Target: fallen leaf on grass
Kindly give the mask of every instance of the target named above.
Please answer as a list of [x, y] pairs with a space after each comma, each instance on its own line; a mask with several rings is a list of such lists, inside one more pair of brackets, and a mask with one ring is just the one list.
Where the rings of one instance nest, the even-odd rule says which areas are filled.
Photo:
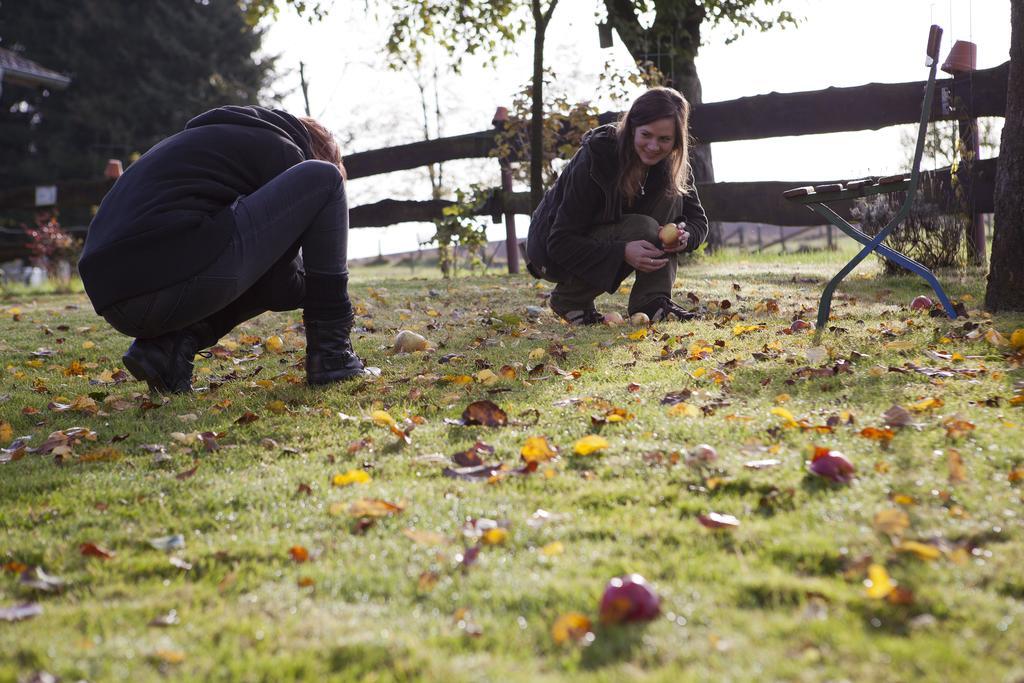
[[947, 458], [949, 474], [948, 478], [950, 482], [963, 482], [967, 480], [966, 471], [962, 457], [958, 450], [950, 448], [947, 453]]
[[370, 475], [362, 469], [353, 469], [341, 474], [337, 474], [333, 476], [331, 482], [333, 486], [340, 487], [356, 484], [365, 484], [371, 481]]
[[932, 561], [941, 557], [941, 550], [935, 546], [915, 541], [904, 541], [895, 547], [897, 552], [904, 553], [910, 553], [923, 560]]
[[902, 510], [894, 508], [881, 510], [875, 514], [873, 521], [873, 525], [876, 531], [890, 535], [899, 535], [909, 527], [910, 523], [909, 515]]
[[463, 424], [468, 426], [475, 425], [479, 425], [491, 427], [499, 427], [508, 425], [508, 420], [506, 412], [489, 400], [480, 400], [469, 404], [462, 414], [462, 420]]
[[581, 456], [587, 456], [600, 451], [608, 447], [610, 443], [604, 438], [597, 435], [588, 435], [575, 442], [573, 449], [574, 454]]
[[153, 627], [165, 628], [177, 625], [181, 623], [176, 610], [172, 609], [165, 613], [153, 618], [148, 624], [148, 626]]
[[464, 451], [457, 452], [452, 456], [452, 460], [461, 467], [477, 467], [484, 464], [483, 455], [492, 455], [494, 452], [494, 447], [478, 440], [475, 444]]
[[289, 554], [294, 562], [301, 563], [308, 561], [310, 557], [310, 552], [303, 546], [299, 545], [295, 545], [289, 548]]
[[929, 397], [910, 405], [909, 409], [914, 412], [924, 412], [945, 405], [941, 398]]
[[233, 423], [240, 425], [244, 425], [249, 424], [256, 421], [260, 419], [258, 415], [251, 411], [246, 411], [239, 417]]
[[714, 512], [710, 512], [706, 515], [702, 514], [697, 516], [698, 522], [703, 526], [710, 529], [726, 529], [731, 530], [739, 527], [739, 521], [735, 516], [731, 515]]
[[775, 459], [762, 459], [760, 460], [752, 460], [744, 463], [744, 467], [748, 469], [757, 470], [765, 469], [777, 466], [781, 464], [781, 460]]
[[151, 656], [153, 659], [158, 660], [167, 664], [179, 664], [185, 661], [186, 655], [183, 651], [179, 650], [163, 649], [156, 649]]
[[676, 417], [699, 417], [702, 415], [702, 411], [697, 407], [692, 404], [684, 402], [674, 403], [666, 412], [669, 416]]
[[37, 603], [26, 603], [9, 607], [0, 608], [0, 621], [10, 622], [14, 622], [26, 620], [42, 614], [43, 610], [42, 606]]
[[499, 527], [496, 528], [488, 529], [481, 535], [481, 542], [485, 545], [499, 545], [504, 544], [508, 537], [508, 533], [506, 529]]
[[890, 443], [894, 437], [895, 433], [890, 429], [886, 428], [866, 427], [859, 432], [859, 436], [869, 439], [877, 441], [885, 445]]
[[869, 598], [876, 599], [884, 599], [895, 589], [896, 585], [891, 579], [884, 566], [879, 564], [872, 564], [868, 567], [867, 574], [867, 578], [864, 582], [866, 589], [866, 594]]
[[537, 462], [544, 462], [556, 457], [558, 453], [558, 449], [548, 443], [546, 437], [540, 436], [538, 437], [529, 437], [521, 448], [520, 454], [523, 460], [528, 463]]
[[943, 425], [946, 429], [946, 436], [952, 440], [956, 440], [964, 436], [976, 428], [974, 424], [968, 421], [955, 416], [951, 416], [943, 421]]
[[380, 499], [361, 499], [352, 503], [348, 509], [348, 513], [351, 517], [358, 518], [380, 518], [397, 514], [404, 510], [403, 506]]
[[905, 408], [899, 405], [893, 405], [883, 414], [883, 418], [886, 424], [891, 427], [903, 427], [911, 425], [913, 420], [911, 413]]
[[153, 538], [148, 541], [149, 545], [154, 548], [166, 552], [171, 552], [175, 550], [179, 550], [185, 548], [185, 537], [180, 534], [176, 534], [166, 536]]
[[588, 643], [594, 640], [591, 621], [586, 615], [578, 612], [572, 612], [561, 615], [556, 619], [551, 628], [551, 636], [556, 645], [562, 645], [569, 643]]
[[194, 476], [198, 470], [199, 464], [197, 461], [192, 468], [183, 471], [176, 474], [175, 477], [178, 480], [186, 480]]
[[546, 557], [551, 557], [563, 554], [565, 550], [564, 544], [559, 541], [554, 541], [547, 544], [540, 548], [540, 553]]
[[111, 559], [116, 555], [109, 550], [90, 542], [81, 544], [79, 549], [81, 555], [86, 556], [94, 557], [102, 559]]
[[58, 577], [46, 574], [44, 570], [38, 566], [32, 566], [21, 573], [19, 581], [24, 586], [45, 592], [58, 592], [66, 585], [66, 581]]

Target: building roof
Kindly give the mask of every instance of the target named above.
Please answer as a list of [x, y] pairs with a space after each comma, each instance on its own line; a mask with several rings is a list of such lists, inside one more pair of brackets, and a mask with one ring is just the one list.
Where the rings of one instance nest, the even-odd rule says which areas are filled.
[[0, 47], [0, 78], [2, 82], [31, 87], [44, 87], [54, 89], [64, 89], [70, 84], [71, 78], [49, 69], [10, 50]]

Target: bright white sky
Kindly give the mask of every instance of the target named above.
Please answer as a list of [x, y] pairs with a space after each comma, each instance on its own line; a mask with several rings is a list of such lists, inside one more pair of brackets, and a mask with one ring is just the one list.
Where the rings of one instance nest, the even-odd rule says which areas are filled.
[[[802, 19], [799, 28], [749, 34], [729, 46], [724, 44], [725, 28], [707, 33], [697, 61], [705, 103], [770, 92], [791, 92], [870, 83], [923, 80], [927, 75], [923, 58], [929, 24], [944, 26], [941, 60], [956, 39], [978, 43], [978, 68], [993, 67], [1009, 59], [1009, 0], [788, 0], [784, 6]], [[387, 23], [365, 13], [364, 2], [337, 1], [326, 21], [311, 25], [284, 10], [264, 40], [267, 53], [280, 55], [278, 65], [285, 74], [275, 87], [285, 95], [284, 108], [299, 114], [303, 109], [297, 63], [305, 61], [312, 113], [347, 142], [345, 152], [361, 151], [423, 139], [423, 118], [420, 95], [412, 75], [387, 71], [382, 56]], [[884, 130], [713, 144], [716, 179], [720, 181], [828, 179], [902, 171], [905, 157], [898, 127]], [[532, 40], [528, 37], [494, 69], [469, 61], [460, 76], [442, 73], [439, 91], [442, 111], [442, 136], [487, 129], [496, 106], [509, 104], [531, 74]], [[596, 100], [597, 78], [607, 59], [626, 69], [632, 61], [619, 40], [611, 50], [600, 50], [594, 17], [600, 0], [560, 0], [548, 33], [546, 63], [556, 69], [556, 82], [571, 98]], [[351, 258], [409, 250], [433, 233], [432, 225], [412, 224], [390, 228], [354, 230], [350, 239]], [[353, 206], [387, 197], [427, 199], [429, 189], [425, 171], [354, 180], [349, 188]], [[446, 174], [452, 181], [498, 183], [496, 161], [482, 160], [446, 163]], [[520, 237], [526, 235], [526, 219], [517, 220]], [[494, 225], [492, 238], [503, 238], [503, 227]], [[439, 134], [431, 116], [430, 136]]]

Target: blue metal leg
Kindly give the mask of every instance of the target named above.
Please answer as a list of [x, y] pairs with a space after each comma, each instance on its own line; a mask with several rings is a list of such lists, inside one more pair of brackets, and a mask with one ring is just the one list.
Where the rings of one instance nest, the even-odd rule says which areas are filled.
[[[819, 203], [809, 206], [815, 211], [846, 234], [865, 246], [827, 285], [819, 302], [818, 321], [818, 330], [822, 329], [829, 317], [831, 300], [837, 286], [868, 254], [874, 251], [919, 275], [929, 283], [950, 319], [956, 319], [957, 314], [950, 301], [934, 274], [926, 267], [881, 243], [892, 229], [902, 220], [906, 211], [902, 211], [893, 219], [876, 235], [872, 237], [853, 226], [826, 205]], [[903, 206], [908, 209], [909, 201]]]

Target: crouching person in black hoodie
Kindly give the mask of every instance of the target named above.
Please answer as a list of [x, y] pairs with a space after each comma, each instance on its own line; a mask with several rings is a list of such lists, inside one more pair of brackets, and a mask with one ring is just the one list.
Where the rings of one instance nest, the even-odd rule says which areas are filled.
[[94, 308], [117, 330], [135, 338], [122, 360], [130, 373], [157, 392], [190, 392], [194, 354], [212, 345], [241, 322], [267, 311], [303, 310], [307, 344], [306, 371], [309, 384], [326, 384], [361, 375], [364, 367], [349, 342], [354, 313], [347, 293], [347, 247], [348, 211], [340, 150], [330, 133], [314, 120], [253, 106], [223, 106], [189, 120], [184, 130], [158, 143], [127, 169], [103, 200], [89, 228], [78, 270]]

